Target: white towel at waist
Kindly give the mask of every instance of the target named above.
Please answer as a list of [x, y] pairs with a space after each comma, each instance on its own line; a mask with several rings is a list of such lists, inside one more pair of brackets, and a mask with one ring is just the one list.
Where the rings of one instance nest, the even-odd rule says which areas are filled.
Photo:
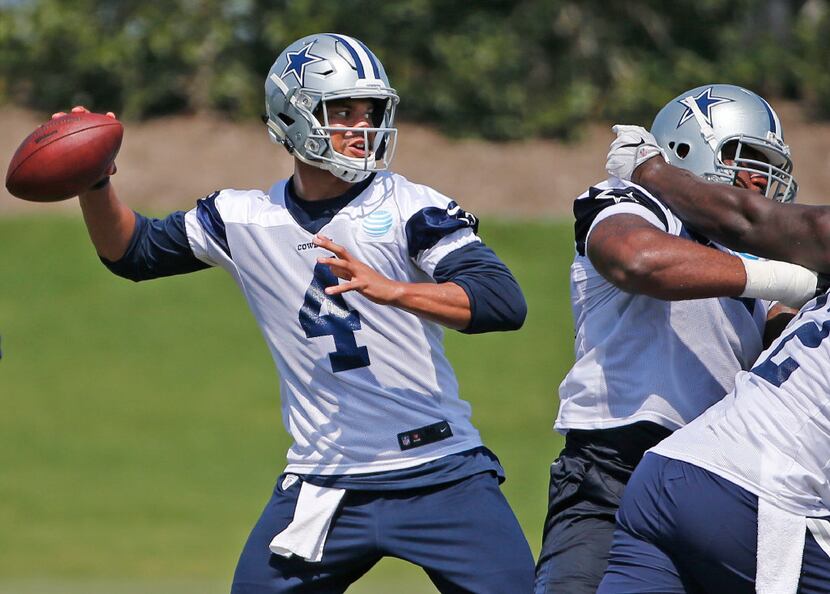
[[270, 550], [275, 554], [287, 557], [295, 555], [311, 562], [320, 562], [331, 521], [346, 490], [322, 487], [303, 482], [300, 488], [293, 519], [285, 529], [274, 537], [269, 546]]
[[805, 542], [807, 521], [806, 517], [790, 513], [774, 506], [759, 498], [758, 503], [758, 529], [757, 552], [756, 589], [757, 594], [795, 594], [798, 586]]

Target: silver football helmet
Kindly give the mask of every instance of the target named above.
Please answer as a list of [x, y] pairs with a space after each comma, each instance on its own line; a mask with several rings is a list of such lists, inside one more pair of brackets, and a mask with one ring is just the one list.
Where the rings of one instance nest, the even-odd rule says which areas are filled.
[[725, 84], [711, 84], [689, 90], [669, 102], [655, 117], [651, 130], [659, 145], [665, 150], [670, 163], [712, 181], [734, 184], [738, 171], [746, 171], [753, 175], [762, 175], [767, 179], [766, 196], [782, 202], [793, 202], [798, 188], [792, 173], [793, 167], [789, 147], [783, 142], [783, 132], [777, 114], [762, 97], [741, 87]]
[[[390, 84], [384, 69], [377, 57], [359, 40], [344, 35], [323, 33], [304, 37], [291, 44], [278, 56], [265, 81], [267, 127], [272, 141], [285, 146], [290, 153], [303, 162], [330, 172], [342, 180], [354, 183], [364, 180], [374, 171], [388, 169], [393, 157], [398, 131], [393, 127], [395, 111], [400, 98]], [[329, 125], [326, 102], [349, 98], [364, 98], [377, 100], [372, 127], [334, 127]], [[348, 157], [335, 151], [331, 143], [331, 132], [349, 132], [363, 135], [367, 150], [364, 158]]]

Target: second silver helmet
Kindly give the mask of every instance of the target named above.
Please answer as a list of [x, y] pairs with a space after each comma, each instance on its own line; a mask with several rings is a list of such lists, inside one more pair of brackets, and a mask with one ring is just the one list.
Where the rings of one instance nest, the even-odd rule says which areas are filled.
[[789, 147], [784, 143], [783, 132], [778, 116], [766, 100], [751, 91], [734, 85], [722, 84], [711, 84], [694, 88], [679, 95], [662, 108], [655, 118], [651, 130], [659, 145], [665, 150], [670, 163], [712, 181], [733, 184], [739, 171], [746, 171], [753, 175], [762, 175], [767, 179], [766, 196], [779, 201], [790, 202], [796, 198], [797, 186], [792, 174], [793, 167]]

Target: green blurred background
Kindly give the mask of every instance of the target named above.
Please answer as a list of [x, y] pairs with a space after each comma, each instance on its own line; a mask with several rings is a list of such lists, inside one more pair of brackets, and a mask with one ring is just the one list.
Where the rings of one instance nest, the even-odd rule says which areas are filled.
[[[68, 216], [45, 209], [42, 215], [7, 213], [0, 221], [0, 594], [213, 594], [227, 591], [239, 551], [283, 465], [288, 439], [280, 421], [276, 378], [270, 357], [243, 299], [229, 278], [217, 270], [136, 285], [110, 275], [97, 260], [75, 209]], [[279, 51], [297, 37], [323, 29], [358, 36], [380, 56], [405, 103], [401, 118], [453, 135], [501, 141], [530, 138], [577, 139], [586, 124], [600, 120], [649, 121], [657, 109], [681, 90], [706, 82], [727, 81], [750, 87], [768, 97], [792, 100], [815, 122], [830, 115], [830, 9], [826, 0], [571, 1], [339, 0], [176, 0], [165, 2], [66, 0], [0, 0], [0, 104], [47, 114], [74, 104], [116, 111], [129, 122], [176, 114], [211, 114], [238, 121], [252, 120], [262, 110], [262, 79]], [[505, 220], [485, 215], [481, 235], [513, 269], [527, 295], [530, 314], [521, 332], [470, 337], [448, 331], [447, 349], [486, 443], [500, 456], [509, 477], [504, 487], [534, 550], [538, 551], [546, 505], [548, 466], [562, 443], [550, 428], [556, 411], [556, 387], [574, 358], [567, 272], [573, 251], [570, 220]], [[435, 591], [420, 570], [391, 559], [383, 562], [349, 592], [412, 594]]]
[[82, 102], [91, 108], [113, 109], [128, 120], [187, 110], [215, 110], [237, 117], [253, 117], [262, 112], [262, 80], [280, 50], [297, 38], [316, 31], [337, 31], [355, 36], [367, 43], [386, 65], [394, 85], [405, 99], [407, 119], [435, 124], [448, 133], [498, 139], [573, 135], [590, 119], [649, 121], [658, 108], [684, 89], [710, 82], [741, 84], [767, 97], [801, 100], [814, 116], [830, 115], [830, 15], [826, 0], [631, 0], [487, 0], [476, 2], [449, 0], [169, 0], [155, 3], [132, 0], [0, 0], [0, 97], [45, 111]]

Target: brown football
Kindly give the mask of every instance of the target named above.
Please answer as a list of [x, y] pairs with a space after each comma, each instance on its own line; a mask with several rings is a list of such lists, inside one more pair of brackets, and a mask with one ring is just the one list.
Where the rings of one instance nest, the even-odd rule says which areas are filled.
[[68, 199], [87, 189], [103, 178], [116, 157], [122, 141], [123, 128], [120, 122], [106, 115], [82, 112], [67, 114], [51, 120], [40, 126], [23, 141], [13, 156], [8, 168], [6, 178], [6, 187], [10, 193], [21, 199], [38, 202], [52, 202]]

